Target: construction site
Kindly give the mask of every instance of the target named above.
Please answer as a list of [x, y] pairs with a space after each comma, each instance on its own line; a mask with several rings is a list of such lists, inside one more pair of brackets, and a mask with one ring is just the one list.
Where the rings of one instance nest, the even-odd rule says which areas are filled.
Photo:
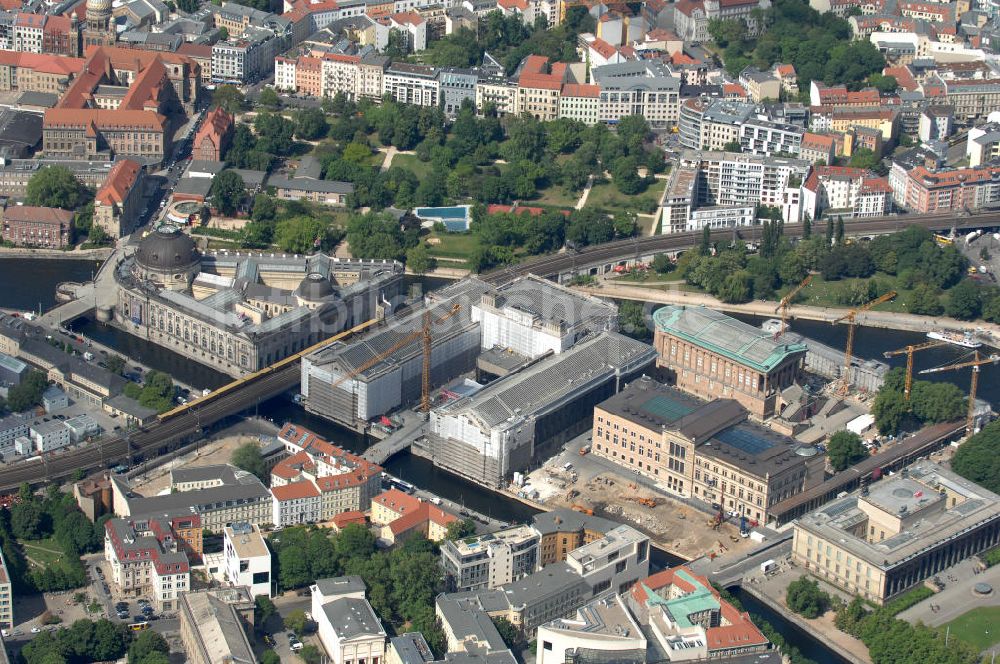
[[[554, 457], [542, 467], [529, 474], [525, 479], [532, 501], [548, 509], [567, 508], [629, 524], [648, 535], [656, 545], [679, 557], [690, 560], [703, 556], [714, 557], [747, 551], [757, 544], [748, 537], [741, 537], [738, 523], [724, 520], [719, 511], [713, 516], [706, 506], [695, 507], [679, 498], [673, 497], [647, 484], [624, 470], [609, 469], [589, 455], [572, 454], [572, 444], [569, 451]], [[518, 497], [525, 498], [523, 488]]]

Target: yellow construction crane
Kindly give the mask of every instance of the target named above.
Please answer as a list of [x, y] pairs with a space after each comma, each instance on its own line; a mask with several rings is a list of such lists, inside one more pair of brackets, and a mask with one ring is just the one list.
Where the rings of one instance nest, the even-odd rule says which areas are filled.
[[779, 304], [775, 309], [775, 313], [781, 312], [781, 325], [779, 334], [783, 334], [786, 328], [787, 311], [788, 306], [797, 294], [810, 283], [813, 278], [811, 274], [805, 277], [800, 283], [782, 298]]
[[969, 397], [969, 402], [967, 414], [966, 434], [970, 436], [973, 432], [975, 401], [975, 396], [977, 391], [979, 371], [979, 367], [986, 364], [997, 364], [1000, 360], [1000, 355], [993, 354], [985, 358], [980, 358], [979, 352], [975, 351], [973, 360], [960, 362], [950, 365], [922, 370], [919, 374], [928, 374], [951, 370], [959, 370], [965, 368], [972, 368], [972, 373]]
[[352, 379], [383, 361], [399, 350], [419, 339], [422, 343], [423, 360], [421, 406], [421, 410], [425, 413], [430, 411], [431, 330], [433, 325], [442, 323], [457, 314], [462, 305], [455, 304], [448, 312], [436, 319], [432, 319], [429, 310], [424, 312], [422, 326], [401, 339], [384, 351], [363, 363], [355, 369], [340, 377], [332, 383], [331, 387], [336, 388], [344, 382]]
[[851, 310], [846, 314], [833, 321], [834, 324], [844, 321], [848, 321], [848, 335], [845, 350], [845, 357], [843, 382], [839, 391], [843, 396], [850, 390], [851, 382], [851, 365], [856, 318], [858, 314], [868, 310], [895, 297], [897, 293], [894, 291], [890, 291], [875, 299], [856, 308]]
[[929, 341], [919, 344], [909, 345], [903, 348], [885, 352], [883, 356], [887, 359], [897, 355], [906, 354], [907, 357], [904, 390], [904, 395], [905, 401], [909, 402], [912, 385], [913, 353], [948, 344], [943, 341]]

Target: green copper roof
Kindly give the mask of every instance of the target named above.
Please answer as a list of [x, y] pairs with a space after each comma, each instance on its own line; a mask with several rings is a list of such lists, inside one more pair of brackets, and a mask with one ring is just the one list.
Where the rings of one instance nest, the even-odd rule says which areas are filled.
[[774, 340], [773, 335], [722, 313], [702, 306], [690, 307], [668, 305], [657, 310], [653, 316], [657, 329], [719, 354], [763, 373], [767, 373], [784, 362], [789, 356], [806, 352], [807, 347], [800, 343], [780, 343]]
[[718, 601], [709, 589], [702, 585], [699, 581], [683, 570], [676, 570], [675, 575], [692, 585], [696, 590], [677, 598], [666, 599], [658, 595], [647, 586], [643, 585], [649, 603], [665, 606], [673, 621], [681, 628], [688, 628], [694, 625], [689, 618], [690, 615], [720, 610], [720, 605]]

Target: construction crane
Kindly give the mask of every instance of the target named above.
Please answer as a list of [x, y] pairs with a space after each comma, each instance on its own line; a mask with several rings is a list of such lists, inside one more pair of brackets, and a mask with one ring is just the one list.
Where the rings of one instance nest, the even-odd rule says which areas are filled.
[[788, 306], [797, 294], [810, 283], [813, 278], [811, 274], [805, 277], [798, 285], [785, 295], [775, 309], [775, 313], [781, 312], [781, 325], [779, 335], [784, 333], [786, 326], [787, 312]]
[[910, 399], [912, 384], [913, 354], [920, 351], [948, 344], [943, 341], [930, 341], [919, 344], [909, 345], [903, 348], [885, 352], [883, 357], [889, 358], [903, 354], [907, 356], [904, 390], [904, 398], [907, 403]]
[[972, 368], [972, 373], [969, 397], [969, 402], [967, 414], [966, 434], [970, 436], [973, 432], [975, 403], [975, 396], [977, 391], [980, 366], [988, 364], [997, 364], [1000, 360], [1000, 355], [992, 354], [985, 358], [981, 358], [978, 351], [974, 351], [974, 360], [964, 361], [949, 365], [922, 370], [919, 374], [928, 374], [951, 370], [959, 370], [965, 368]]
[[388, 358], [394, 353], [417, 340], [421, 340], [423, 358], [421, 406], [422, 412], [426, 413], [430, 411], [431, 335], [431, 329], [433, 325], [442, 323], [457, 314], [461, 308], [461, 304], [455, 304], [447, 313], [435, 319], [431, 318], [430, 310], [424, 312], [422, 326], [401, 339], [384, 351], [376, 355], [348, 373], [341, 376], [332, 383], [331, 388], [336, 388], [346, 381], [354, 378]]
[[858, 314], [868, 310], [895, 297], [897, 293], [894, 291], [890, 291], [856, 308], [851, 310], [846, 314], [833, 321], [834, 324], [844, 321], [848, 321], [848, 333], [845, 351], [845, 357], [843, 381], [842, 385], [839, 391], [841, 395], [846, 395], [850, 389], [851, 383], [851, 366], [856, 318]]

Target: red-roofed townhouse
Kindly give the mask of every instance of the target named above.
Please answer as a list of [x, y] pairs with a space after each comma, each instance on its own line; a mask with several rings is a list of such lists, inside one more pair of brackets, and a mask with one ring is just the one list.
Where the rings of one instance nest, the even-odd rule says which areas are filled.
[[924, 166], [918, 166], [908, 172], [905, 182], [905, 207], [912, 212], [924, 214], [954, 211], [965, 209], [973, 210], [1000, 202], [1000, 167], [988, 166], [931, 172]]
[[105, 525], [105, 541], [104, 556], [111, 568], [111, 579], [120, 595], [127, 597], [152, 596], [155, 607], [160, 610], [168, 611], [176, 609], [178, 597], [190, 588], [189, 580], [190, 566], [188, 555], [184, 552], [185, 540], [178, 534], [178, 530], [201, 530], [201, 519], [196, 513], [181, 516], [148, 518], [136, 517], [110, 519]]
[[283, 527], [300, 524], [315, 523], [320, 521], [320, 493], [316, 486], [309, 480], [301, 480], [296, 482], [272, 488], [273, 524], [277, 527]]
[[109, 237], [116, 239], [131, 232], [139, 216], [143, 200], [142, 185], [144, 172], [141, 165], [129, 159], [122, 159], [115, 164], [95, 196], [93, 218], [93, 223], [101, 228]]
[[233, 130], [233, 117], [221, 107], [217, 107], [208, 113], [195, 136], [192, 148], [193, 159], [213, 161], [221, 161], [231, 141]]
[[528, 113], [539, 120], [550, 121], [559, 117], [559, 98], [561, 89], [567, 77], [567, 65], [563, 63], [550, 63], [544, 56], [529, 55], [522, 62], [516, 74], [518, 83], [514, 114]]
[[815, 163], [821, 161], [825, 165], [832, 164], [836, 155], [835, 142], [834, 137], [810, 132], [805, 132], [801, 138], [799, 158]]
[[793, 65], [789, 64], [782, 64], [780, 63], [775, 65], [774, 72], [775, 76], [779, 79], [782, 89], [790, 95], [798, 95], [798, 90], [797, 73]]
[[588, 125], [597, 124], [599, 117], [599, 107], [600, 87], [592, 84], [577, 84], [565, 83], [562, 88], [559, 100], [559, 117], [580, 121]]
[[371, 523], [381, 526], [380, 539], [389, 544], [394, 544], [414, 534], [420, 534], [432, 541], [442, 541], [447, 535], [447, 529], [449, 524], [459, 519], [434, 505], [395, 489], [391, 489], [373, 498], [371, 513]]
[[871, 171], [856, 168], [825, 166], [815, 166], [802, 187], [802, 210], [813, 219], [818, 219], [825, 214], [833, 214], [853, 218], [883, 216], [892, 211], [891, 190], [886, 179], [876, 177]]
[[0, 50], [0, 91], [32, 91], [61, 94], [66, 90], [73, 78], [82, 71], [85, 63], [84, 59], [31, 53], [22, 53]]

